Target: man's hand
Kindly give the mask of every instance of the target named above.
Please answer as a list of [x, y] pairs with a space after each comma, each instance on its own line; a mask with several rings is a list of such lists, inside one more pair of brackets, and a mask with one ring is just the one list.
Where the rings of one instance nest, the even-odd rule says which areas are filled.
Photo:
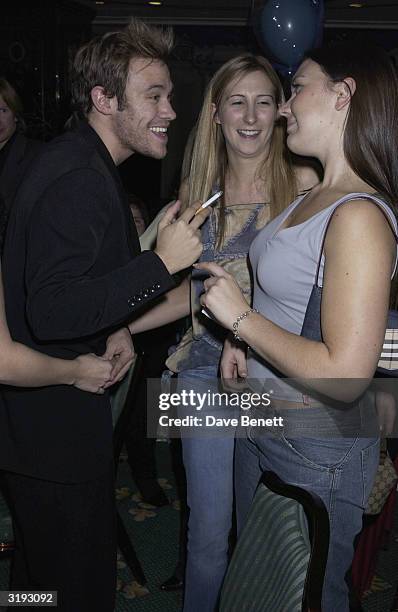
[[162, 260], [171, 275], [189, 267], [200, 257], [203, 248], [199, 228], [207, 217], [210, 211], [206, 209], [194, 216], [200, 205], [199, 201], [184, 211], [178, 219], [176, 217], [180, 207], [180, 202], [178, 201], [169, 207], [158, 226], [157, 241], [155, 251]]
[[135, 353], [131, 335], [128, 329], [124, 327], [110, 335], [107, 340], [107, 349], [102, 357], [111, 361], [112, 365], [111, 377], [111, 381], [104, 386], [106, 388], [120, 381], [128, 371], [134, 360]]

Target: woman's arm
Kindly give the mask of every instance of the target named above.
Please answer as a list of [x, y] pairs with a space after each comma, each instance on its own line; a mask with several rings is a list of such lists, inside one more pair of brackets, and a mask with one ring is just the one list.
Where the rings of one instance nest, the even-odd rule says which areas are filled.
[[[151, 250], [155, 249], [159, 222], [163, 219], [164, 215], [170, 206], [174, 205], [177, 200], [173, 200], [163, 207], [142, 234], [139, 239], [142, 250]], [[181, 203], [181, 210], [186, 208], [188, 201], [188, 184], [186, 180], [181, 185], [179, 190], [178, 199]]]
[[157, 328], [169, 323], [176, 321], [190, 314], [190, 281], [188, 277], [181, 282], [179, 286], [171, 290], [164, 295], [161, 302], [152, 307], [140, 316], [133, 320], [128, 326], [131, 333], [134, 334]]
[[[321, 323], [323, 335], [323, 342], [312, 341], [282, 329], [259, 314], [254, 313], [242, 320], [239, 326], [239, 335], [253, 350], [287, 376], [305, 379], [347, 378], [358, 379], [355, 389], [350, 391], [354, 396], [360, 395], [367, 386], [367, 381], [372, 377], [379, 358], [385, 332], [390, 286], [390, 278], [395, 259], [396, 246], [390, 227], [379, 209], [369, 201], [353, 201], [341, 206], [331, 221], [325, 243], [325, 260]], [[201, 264], [200, 266], [216, 276], [205, 281], [207, 292], [201, 301], [224, 326], [231, 330], [235, 319], [249, 307], [234, 280], [215, 264]], [[345, 401], [353, 401], [354, 397], [341, 397], [337, 388], [329, 395]]]
[[[162, 301], [133, 320], [128, 326], [131, 334], [136, 334], [157, 328], [180, 319], [190, 314], [190, 275], [182, 281], [179, 286], [164, 294]], [[165, 206], [141, 237], [140, 240], [142, 248], [154, 248], [154, 243], [156, 243], [156, 237], [157, 225], [163, 216], [164, 212], [172, 203]], [[182, 208], [186, 207], [188, 200], [188, 181], [185, 180], [181, 183], [177, 199], [181, 201]], [[150, 227], [154, 238], [151, 245], [145, 238]]]
[[112, 367], [110, 362], [94, 355], [84, 355], [72, 360], [66, 360], [50, 357], [12, 340], [6, 321], [2, 281], [0, 277], [0, 383], [15, 386], [38, 387], [59, 384], [73, 385], [83, 390], [92, 392], [103, 393], [103, 386], [110, 380]]

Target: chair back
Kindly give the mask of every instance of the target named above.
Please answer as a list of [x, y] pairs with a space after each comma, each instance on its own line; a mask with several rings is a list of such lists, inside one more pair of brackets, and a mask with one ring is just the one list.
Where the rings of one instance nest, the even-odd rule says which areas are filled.
[[320, 611], [323, 581], [326, 564], [329, 541], [329, 522], [326, 509], [322, 501], [316, 496], [301, 488], [284, 483], [273, 472], [266, 472], [262, 478], [254, 498], [247, 521], [239, 538], [223, 585], [220, 602], [220, 612], [285, 612]]

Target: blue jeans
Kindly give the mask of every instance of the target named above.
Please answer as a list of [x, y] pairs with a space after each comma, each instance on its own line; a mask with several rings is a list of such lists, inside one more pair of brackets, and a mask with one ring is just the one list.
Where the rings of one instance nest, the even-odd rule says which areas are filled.
[[[234, 436], [230, 430], [228, 435], [221, 434], [217, 437], [182, 437], [183, 460], [187, 478], [187, 502], [190, 509], [188, 529], [187, 561], [185, 579], [184, 612], [212, 612], [216, 609], [220, 591], [228, 563], [228, 538], [232, 524], [233, 492], [233, 472]], [[192, 389], [201, 392], [217, 388], [217, 367], [204, 367], [180, 373], [178, 377], [178, 389]], [[208, 404], [198, 414], [202, 415], [215, 413]], [[217, 416], [226, 415], [232, 416], [230, 411], [224, 407], [221, 411], [217, 410]]]
[[374, 480], [379, 460], [379, 440], [374, 438], [342, 438], [326, 439], [304, 438], [288, 439], [281, 433], [274, 436], [265, 436], [249, 426], [246, 438], [237, 439], [235, 454], [235, 476], [238, 534], [245, 522], [255, 490], [263, 471], [272, 470], [283, 480], [316, 493], [323, 501], [329, 513], [330, 525], [330, 544], [324, 584], [322, 612], [349, 612], [348, 591], [345, 581], [345, 575], [350, 566], [353, 555], [353, 544], [355, 536], [361, 529], [363, 512]]

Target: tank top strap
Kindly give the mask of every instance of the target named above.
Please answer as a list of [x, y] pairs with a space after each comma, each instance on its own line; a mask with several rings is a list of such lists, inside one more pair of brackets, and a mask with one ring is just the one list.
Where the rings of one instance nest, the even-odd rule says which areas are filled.
[[320, 270], [323, 269], [324, 263], [324, 245], [328, 228], [336, 209], [341, 205], [349, 201], [363, 199], [369, 200], [375, 203], [375, 205], [379, 207], [386, 218], [394, 235], [397, 245], [397, 249], [394, 266], [391, 278], [393, 277], [396, 271], [398, 259], [398, 228], [396, 216], [390, 206], [377, 194], [371, 194], [364, 192], [352, 192], [341, 197], [325, 209], [326, 214], [320, 236], [319, 249], [319, 256], [315, 279], [315, 283], [318, 287], [319, 285]]

